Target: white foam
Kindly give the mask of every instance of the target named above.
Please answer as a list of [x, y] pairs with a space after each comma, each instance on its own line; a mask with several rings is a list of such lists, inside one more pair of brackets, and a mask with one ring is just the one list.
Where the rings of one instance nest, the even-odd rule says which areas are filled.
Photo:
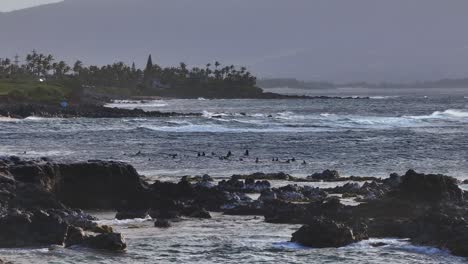
[[292, 112], [286, 111], [288, 112], [281, 112], [274, 115], [274, 118], [278, 119], [287, 120], [303, 120], [312, 118], [316, 118], [316, 116], [312, 115], [299, 115]]
[[371, 96], [368, 98], [372, 99], [379, 100], [389, 99], [398, 98], [401, 96]]
[[297, 250], [310, 249], [310, 247], [307, 247], [297, 243], [293, 242], [277, 242], [273, 243], [273, 246], [277, 248], [286, 249], [293, 249]]
[[451, 119], [464, 118], [468, 118], [468, 110], [464, 109], [463, 110], [457, 109], [447, 109], [449, 110], [441, 111], [436, 111], [429, 115], [415, 116], [402, 116], [405, 117], [416, 119]]
[[168, 103], [162, 100], [151, 100], [147, 101], [129, 100], [115, 100], [111, 103], [104, 105], [105, 107], [114, 108], [123, 108], [128, 109], [145, 108], [164, 107], [168, 105]]
[[386, 249], [403, 251], [429, 255], [450, 255], [450, 253], [446, 250], [439, 249], [434, 247], [413, 245], [408, 239], [386, 238], [379, 239], [375, 238], [369, 238], [371, 239], [361, 241], [350, 245], [345, 248], [352, 248], [367, 249], [374, 248], [373, 244], [378, 243], [384, 243], [381, 247]]
[[136, 224], [154, 220], [149, 216], [148, 216], [145, 218], [126, 219], [122, 220], [115, 219], [109, 220], [101, 220], [95, 221], [97, 224], [102, 225], [106, 225], [110, 226], [121, 225], [119, 226], [125, 225]]
[[20, 120], [18, 119], [9, 117], [1, 116], [0, 117], [0, 122], [17, 122]]
[[229, 114], [225, 113], [218, 113], [210, 112], [205, 110], [202, 112], [202, 116], [206, 118], [223, 117], [229, 116]]
[[58, 118], [50, 118], [42, 117], [34, 116], [30, 116], [28, 117], [27, 117], [23, 120], [30, 121], [38, 121], [53, 120]]
[[215, 124], [189, 124], [191, 125], [173, 126], [165, 126], [145, 125], [138, 127], [140, 128], [147, 129], [155, 131], [172, 132], [177, 133], [238, 133], [268, 133], [291, 132], [310, 132], [325, 131], [329, 131], [329, 129], [310, 127], [295, 127], [273, 126], [267, 127], [249, 128], [231, 127]]

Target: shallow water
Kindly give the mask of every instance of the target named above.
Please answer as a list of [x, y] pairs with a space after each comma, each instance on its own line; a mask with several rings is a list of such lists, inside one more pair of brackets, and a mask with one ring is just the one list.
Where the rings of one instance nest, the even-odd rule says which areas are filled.
[[[166, 229], [153, 228], [151, 220], [135, 220], [119, 222], [110, 220], [103, 220], [103, 224], [112, 224], [114, 228], [123, 233], [127, 239], [128, 247], [126, 252], [119, 254], [113, 254], [97, 251], [91, 251], [77, 248], [69, 250], [58, 247], [27, 250], [0, 250], [0, 255], [8, 259], [14, 259], [16, 263], [241, 263], [358, 263], [464, 263], [465, 259], [449, 255], [447, 252], [433, 248], [413, 246], [405, 240], [399, 239], [373, 239], [361, 242], [337, 249], [314, 249], [305, 247], [289, 242], [291, 233], [298, 229], [299, 225], [269, 224], [263, 222], [263, 218], [248, 216], [224, 216], [213, 212], [213, 219], [195, 221], [185, 220], [174, 223], [172, 228]], [[112, 218], [114, 213], [96, 213], [101, 219]], [[388, 244], [382, 247], [373, 247], [372, 243], [383, 242]]]
[[[56, 160], [116, 159], [129, 162], [151, 179], [174, 180], [183, 175], [210, 174], [218, 179], [241, 173], [283, 171], [299, 177], [326, 169], [338, 169], [343, 175], [386, 176], [392, 172], [402, 173], [411, 168], [424, 172], [449, 174], [460, 179], [468, 179], [468, 100], [462, 95], [447, 96], [430, 96], [377, 97], [370, 100], [170, 100], [142, 102], [121, 101], [109, 106], [150, 110], [204, 113], [200, 117], [98, 119], [46, 119], [34, 117], [23, 120], [0, 118], [0, 155], [16, 155], [24, 157], [48, 156]], [[304, 248], [289, 242], [292, 233], [299, 228], [295, 225], [280, 225], [264, 223], [262, 218], [213, 214], [215, 218], [208, 220], [185, 220], [166, 230], [154, 228], [151, 221], [140, 220], [117, 222], [113, 220], [113, 212], [95, 213], [125, 235], [128, 243], [127, 253], [111, 254], [81, 249], [67, 250], [59, 247], [39, 249], [0, 250], [0, 256], [18, 263], [233, 263], [245, 262], [266, 263], [276, 262], [287, 263], [463, 263], [467, 259], [457, 258], [437, 249], [413, 246], [404, 240], [391, 239], [366, 241], [338, 249], [316, 249]], [[375, 248], [370, 244], [377, 241], [386, 242], [387, 246]], [[234, 155], [230, 160], [220, 160], [230, 149]], [[245, 149], [250, 149], [250, 157], [242, 157]], [[206, 157], [198, 157], [198, 152], [206, 152]], [[286, 163], [293, 156], [299, 161]], [[277, 156], [282, 162], [271, 162]], [[179, 154], [175, 159], [170, 154]]]

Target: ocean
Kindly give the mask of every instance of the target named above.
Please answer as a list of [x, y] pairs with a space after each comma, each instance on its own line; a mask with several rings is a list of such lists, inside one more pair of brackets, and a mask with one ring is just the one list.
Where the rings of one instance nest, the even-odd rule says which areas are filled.
[[[439, 173], [453, 176], [461, 180], [468, 179], [468, 92], [452, 94], [394, 94], [374, 95], [367, 99], [342, 99], [232, 100], [182, 99], [146, 101], [121, 100], [112, 102], [108, 107], [137, 108], [169, 112], [202, 113], [197, 117], [97, 119], [79, 118], [66, 119], [30, 117], [23, 120], [0, 117], [0, 155], [15, 155], [26, 158], [49, 157], [55, 160], [73, 161], [96, 159], [125, 161], [133, 165], [149, 180], [179, 180], [181, 176], [209, 174], [217, 179], [227, 178], [234, 174], [243, 174], [257, 172], [284, 172], [296, 176], [304, 176], [327, 169], [336, 169], [344, 176], [367, 176], [386, 177], [393, 172], [401, 174], [410, 169], [426, 173]], [[455, 257], [442, 250], [411, 245], [408, 241], [390, 238], [364, 241], [340, 249], [310, 249], [289, 242], [291, 235], [299, 226], [264, 223], [262, 218], [250, 216], [229, 216], [213, 213], [213, 220], [186, 220], [175, 223], [171, 229], [163, 230], [154, 228], [148, 218], [123, 221], [113, 220], [114, 212], [91, 212], [124, 234], [128, 243], [128, 251], [119, 255], [80, 249], [71, 250], [58, 247], [34, 249], [0, 249], [0, 255], [17, 263], [162, 263], [170, 262], [185, 263], [270, 263], [274, 261], [283, 263], [463, 263], [466, 259]], [[372, 247], [371, 243], [385, 241], [386, 247]], [[230, 160], [221, 159], [230, 150], [234, 156]], [[247, 148], [250, 153], [249, 157], [242, 157]], [[286, 162], [293, 157], [298, 162]]]

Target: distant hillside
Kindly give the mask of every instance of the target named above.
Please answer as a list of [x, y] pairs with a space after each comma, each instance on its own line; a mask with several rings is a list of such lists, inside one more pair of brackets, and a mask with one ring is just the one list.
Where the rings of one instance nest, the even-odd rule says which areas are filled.
[[343, 82], [366, 80], [373, 82], [389, 81], [394, 82], [405, 82], [446, 78], [462, 78], [468, 68], [467, 36], [466, 32], [468, 1], [412, 0], [394, 0], [390, 1], [358, 0], [349, 1], [335, 0], [296, 0], [292, 1], [276, 0], [241, 0], [231, 1], [209, 0], [65, 0], [64, 2], [0, 14], [0, 57], [13, 57], [16, 53], [24, 54], [34, 49], [44, 52], [53, 53], [71, 63], [79, 58], [91, 64], [103, 65], [117, 58], [129, 64], [135, 61], [141, 68], [148, 54], [153, 54], [155, 62], [163, 66], [176, 65], [182, 60], [190, 66], [201, 66], [208, 61], [216, 60], [237, 65], [245, 65], [259, 76], [291, 77], [305, 80], [316, 79]]

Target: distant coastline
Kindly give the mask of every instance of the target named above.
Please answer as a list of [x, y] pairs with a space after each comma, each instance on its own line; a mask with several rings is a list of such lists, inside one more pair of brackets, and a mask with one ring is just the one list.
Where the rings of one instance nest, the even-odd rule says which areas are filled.
[[284, 87], [297, 89], [312, 90], [310, 89], [319, 90], [325, 90], [345, 88], [356, 88], [379, 89], [417, 89], [440, 88], [448, 89], [455, 88], [468, 88], [468, 78], [452, 79], [443, 79], [431, 81], [424, 81], [403, 83], [385, 82], [378, 83], [362, 82], [337, 83], [318, 81], [303, 81], [292, 78], [267, 78], [256, 81], [258, 86], [265, 89], [274, 88], [284, 88]]

